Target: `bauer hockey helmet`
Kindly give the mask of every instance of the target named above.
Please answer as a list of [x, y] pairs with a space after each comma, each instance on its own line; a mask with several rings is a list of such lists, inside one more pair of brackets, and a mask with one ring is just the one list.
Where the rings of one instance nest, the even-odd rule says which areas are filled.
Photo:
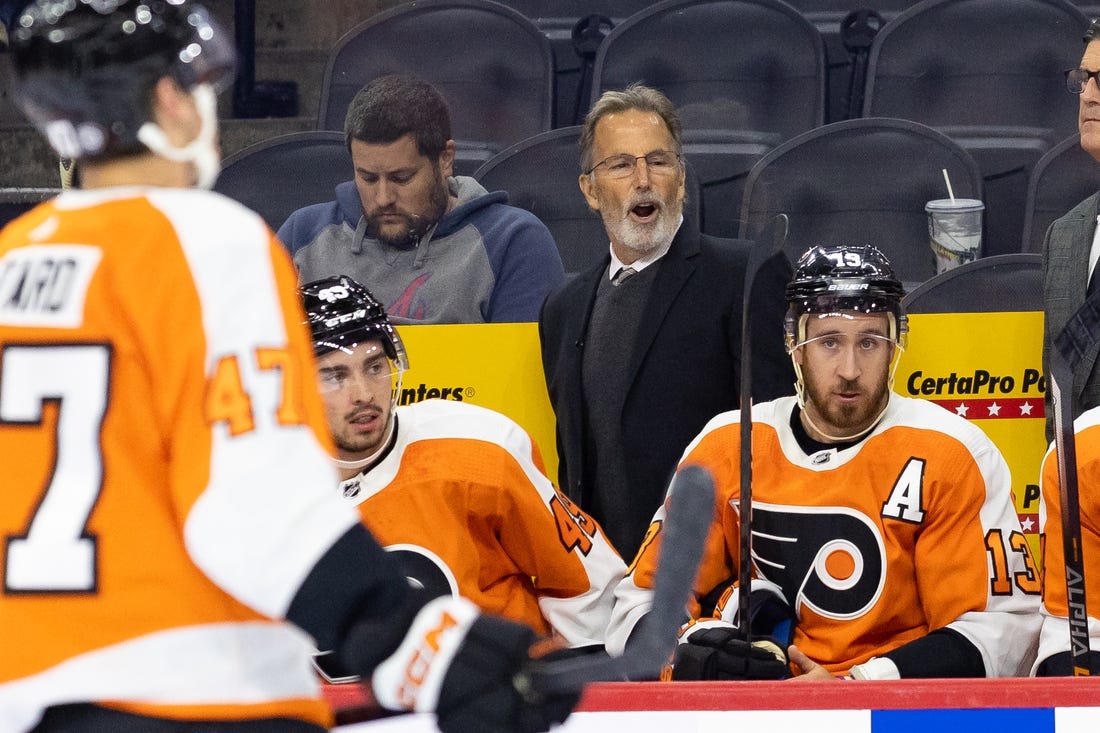
[[383, 305], [368, 290], [348, 276], [331, 276], [301, 285], [300, 292], [313, 338], [315, 355], [320, 356], [335, 350], [351, 350], [356, 344], [373, 339], [379, 339], [387, 356], [402, 370], [408, 370], [408, 359], [400, 337], [390, 321]]
[[855, 311], [865, 313], [886, 313], [891, 315], [891, 338], [903, 346], [908, 329], [907, 317], [902, 306], [904, 289], [884, 254], [874, 246], [813, 246], [799, 258], [791, 281], [786, 288], [787, 311], [785, 321], [785, 333], [789, 351], [804, 340], [806, 316]]
[[190, 91], [200, 85], [209, 85], [212, 91], [232, 81], [235, 57], [231, 37], [212, 20], [204, 8], [187, 0], [34, 0], [17, 20], [10, 38], [16, 102], [62, 157], [95, 159], [137, 154], [151, 146], [138, 134], [151, 120], [151, 92], [157, 81], [168, 75], [184, 89]]

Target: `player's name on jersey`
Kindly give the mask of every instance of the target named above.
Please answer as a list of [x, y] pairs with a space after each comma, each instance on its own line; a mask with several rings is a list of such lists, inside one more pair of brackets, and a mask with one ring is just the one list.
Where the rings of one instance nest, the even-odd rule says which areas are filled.
[[1005, 395], [1014, 393], [1018, 389], [1021, 394], [1043, 395], [1046, 390], [1046, 378], [1040, 370], [1032, 368], [1026, 368], [1017, 376], [1009, 374], [995, 374], [983, 369], [961, 374], [954, 372], [944, 375], [927, 374], [921, 370], [912, 371], [904, 381], [908, 395], [917, 397], [924, 396], [1001, 394]]
[[88, 285], [101, 258], [100, 250], [92, 247], [73, 245], [31, 245], [13, 250], [0, 259], [0, 324], [6, 325], [69, 328], [79, 326], [83, 317], [84, 303]]

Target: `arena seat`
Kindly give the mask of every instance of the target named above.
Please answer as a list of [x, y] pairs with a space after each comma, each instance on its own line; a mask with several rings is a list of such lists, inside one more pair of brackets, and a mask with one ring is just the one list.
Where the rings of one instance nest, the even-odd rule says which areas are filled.
[[942, 170], [947, 169], [956, 198], [982, 198], [982, 181], [976, 162], [962, 147], [938, 131], [910, 120], [883, 118], [860, 119], [831, 123], [790, 139], [763, 157], [748, 174], [742, 207], [740, 236], [755, 239], [775, 214], [786, 213], [791, 221], [785, 250], [792, 262], [810, 246], [818, 244], [875, 244], [888, 256], [904, 283], [915, 284], [935, 275], [934, 257], [930, 248], [925, 203], [930, 199], [947, 198]]
[[908, 313], [948, 313], [1043, 311], [1042, 257], [1033, 253], [1016, 253], [981, 258], [935, 276], [919, 285], [905, 296], [903, 304]]
[[1022, 239], [1024, 204], [1028, 175], [1043, 152], [1075, 129], [1077, 100], [1065, 90], [1062, 71], [1078, 65], [1083, 48], [1081, 38], [1088, 24], [1086, 16], [1067, 0], [923, 0], [887, 23], [874, 37], [868, 64], [863, 115], [907, 118], [937, 128], [960, 143], [973, 155], [983, 173], [986, 209], [986, 254], [1016, 252]]
[[515, 10], [488, 0], [426, 0], [397, 6], [376, 15], [347, 32], [338, 42], [330, 54], [322, 85], [318, 129], [341, 129], [350, 99], [371, 79], [391, 73], [411, 73], [435, 85], [448, 103], [455, 143], [471, 151], [482, 150], [481, 161], [510, 144], [553, 127], [553, 65], [550, 42], [534, 23]]
[[1054, 146], [1035, 164], [1028, 184], [1024, 217], [1024, 232], [1023, 251], [1040, 253], [1046, 232], [1050, 224], [1086, 198], [1100, 190], [1100, 164], [1081, 148], [1079, 134], [1073, 134]]
[[306, 205], [333, 200], [335, 185], [353, 179], [353, 168], [343, 133], [334, 131], [307, 131], [281, 135], [251, 145], [226, 158], [214, 189], [240, 202], [261, 215], [272, 229], [276, 230], [292, 212]]

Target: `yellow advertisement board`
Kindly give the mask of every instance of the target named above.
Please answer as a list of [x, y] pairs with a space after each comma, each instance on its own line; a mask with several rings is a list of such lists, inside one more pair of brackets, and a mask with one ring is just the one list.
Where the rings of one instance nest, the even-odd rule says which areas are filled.
[[409, 325], [396, 327], [409, 355], [410, 369], [404, 376], [399, 404], [408, 404], [430, 398], [440, 398], [467, 402], [502, 412], [523, 426], [540, 447], [548, 475], [557, 483], [557, 466], [554, 413], [550, 405], [543, 374], [537, 326], [534, 322], [489, 324]]
[[[1047, 446], [1044, 435], [1044, 397], [1046, 386], [1041, 364], [1042, 312], [1015, 312], [1001, 313], [914, 314], [910, 316], [910, 346], [900, 360], [894, 387], [900, 394], [930, 400], [969, 419], [984, 430], [1001, 450], [1012, 472], [1014, 501], [1033, 550], [1038, 550], [1038, 478], [1041, 461]], [[411, 367], [404, 377], [400, 402], [406, 404], [432, 398], [466, 401], [505, 413], [524, 427], [540, 447], [549, 476], [556, 481], [557, 465], [554, 418], [544, 383], [536, 323], [399, 326], [398, 330], [408, 349]]]
[[910, 314], [910, 347], [902, 356], [895, 378], [895, 391], [908, 396], [931, 400], [977, 424], [1000, 447], [1012, 473], [1014, 502], [1033, 551], [1038, 552], [1038, 481], [1042, 458], [1046, 450], [1044, 400], [1046, 383], [1041, 364], [1043, 316], [1041, 312]]

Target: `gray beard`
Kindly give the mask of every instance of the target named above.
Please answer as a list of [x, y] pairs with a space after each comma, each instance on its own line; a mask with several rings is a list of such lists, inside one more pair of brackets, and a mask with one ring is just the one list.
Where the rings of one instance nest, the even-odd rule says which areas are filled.
[[639, 257], [643, 257], [669, 244], [675, 236], [680, 219], [666, 209], [661, 211], [656, 221], [651, 224], [639, 224], [630, 220], [625, 216], [611, 220], [605, 216], [604, 222], [610, 236], [615, 241]]

